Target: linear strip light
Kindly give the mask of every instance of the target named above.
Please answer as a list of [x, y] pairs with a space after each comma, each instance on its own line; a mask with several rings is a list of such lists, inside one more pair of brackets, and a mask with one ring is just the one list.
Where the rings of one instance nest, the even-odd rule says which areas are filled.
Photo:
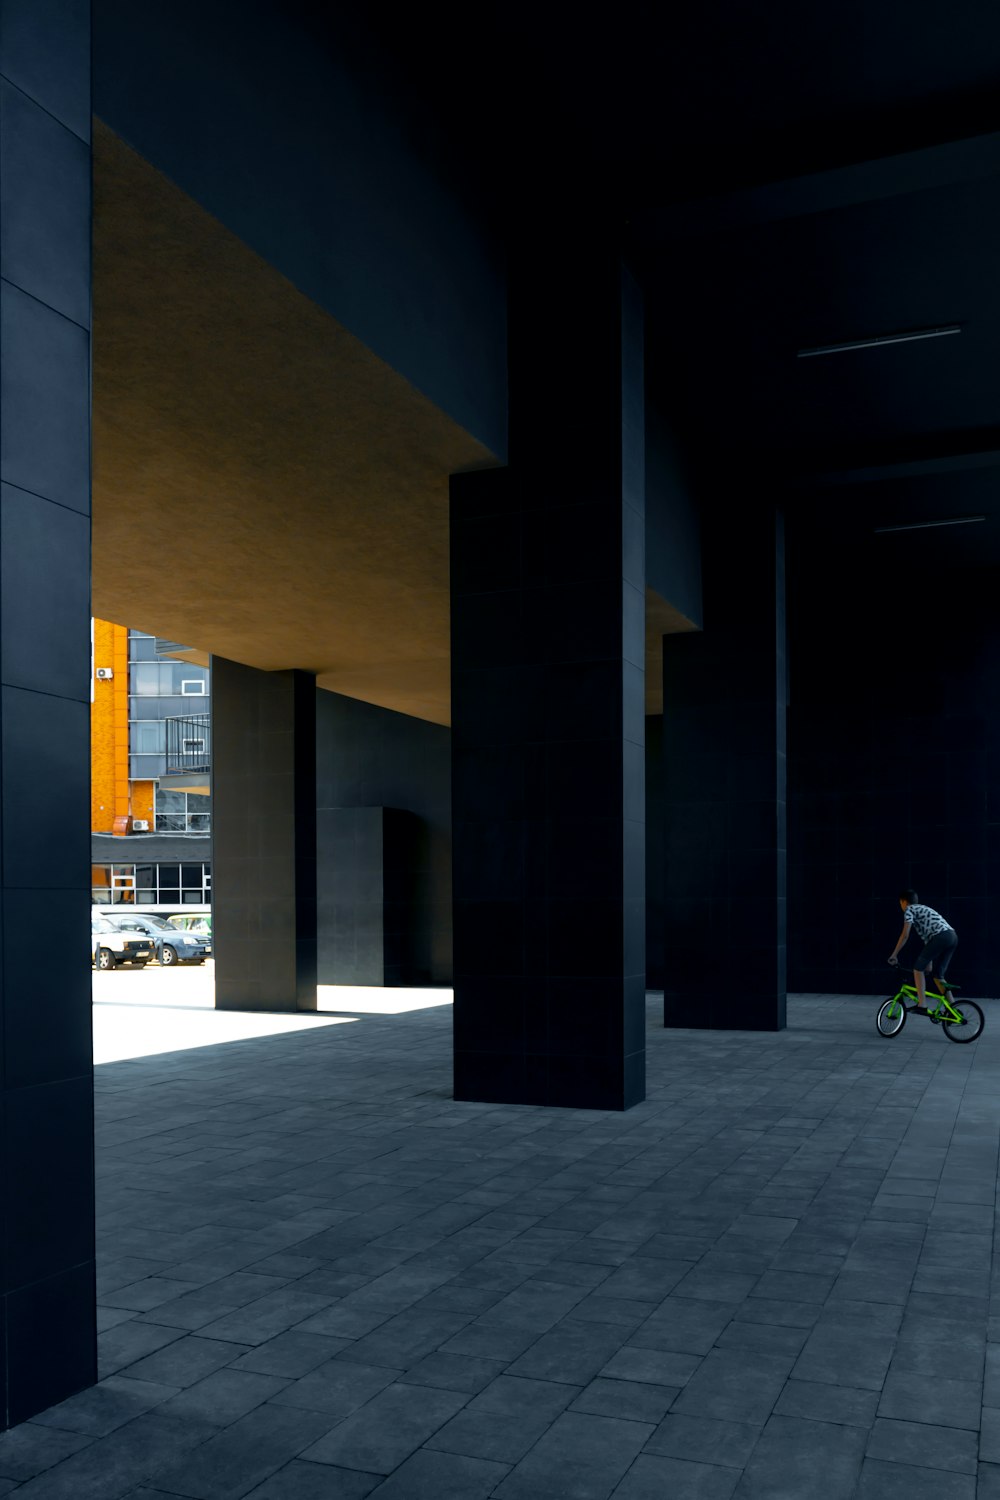
[[960, 333], [963, 326], [956, 324], [877, 336], [866, 339], [848, 341], [804, 348], [797, 351], [797, 358], [808, 358], [822, 355], [859, 350], [883, 346], [944, 337]]
[[922, 521], [874, 528], [875, 534], [882, 534], [955, 525], [969, 524], [986, 521], [985, 514], [928, 521]]

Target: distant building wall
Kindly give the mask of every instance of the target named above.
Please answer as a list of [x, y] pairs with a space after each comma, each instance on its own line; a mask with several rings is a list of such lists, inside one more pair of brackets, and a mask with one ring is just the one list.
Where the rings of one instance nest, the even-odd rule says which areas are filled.
[[[128, 680], [128, 629], [106, 621], [94, 619], [94, 677], [91, 713], [91, 831], [96, 832], [114, 832], [115, 817], [126, 817], [129, 811]], [[97, 670], [112, 668], [113, 678], [97, 678]]]
[[[352, 861], [358, 889], [373, 876], [360, 845], [352, 848], [341, 834], [344, 820], [330, 815], [336, 809], [390, 809], [410, 815], [407, 855], [410, 910], [407, 921], [410, 982], [448, 984], [452, 981], [451, 734], [447, 728], [326, 691], [317, 692], [317, 766], [319, 954], [321, 982], [336, 960], [338, 920], [342, 929], [345, 913], [334, 911], [350, 882]], [[384, 870], [379, 870], [379, 889], [385, 895]]]

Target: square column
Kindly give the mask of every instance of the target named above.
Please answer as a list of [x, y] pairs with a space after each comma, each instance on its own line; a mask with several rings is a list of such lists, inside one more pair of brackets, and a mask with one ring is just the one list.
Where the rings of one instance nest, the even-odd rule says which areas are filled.
[[783, 522], [772, 511], [732, 516], [709, 531], [705, 552], [705, 627], [702, 633], [664, 637], [664, 1025], [676, 1027], [773, 1030], [784, 1028], [786, 1000], [786, 679]]
[[212, 667], [213, 944], [216, 970], [216, 1008], [280, 1012], [316, 1009], [317, 962], [316, 829], [316, 690], [314, 676], [300, 671], [265, 672], [213, 656]]
[[[0, 9], [0, 195], [3, 217], [0, 259], [0, 811], [3, 861], [0, 867], [2, 1092], [0, 1123], [0, 1428], [21, 1422], [96, 1381], [92, 1001], [86, 937], [90, 891], [89, 808], [90, 627], [90, 16], [87, 2], [5, 0]], [[63, 913], [65, 941], [49, 945], [42, 962], [26, 937], [45, 908]]]
[[644, 542], [643, 315], [639, 291], [614, 254], [594, 254], [511, 278], [511, 463], [509, 469], [455, 476], [452, 481], [452, 657], [455, 1006], [455, 1095], [459, 1099], [622, 1110], [644, 1099]]

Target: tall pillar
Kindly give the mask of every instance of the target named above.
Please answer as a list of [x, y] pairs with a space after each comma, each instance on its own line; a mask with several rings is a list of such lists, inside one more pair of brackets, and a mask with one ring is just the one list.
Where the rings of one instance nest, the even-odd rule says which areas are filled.
[[572, 253], [521, 259], [510, 281], [510, 468], [455, 477], [452, 482], [452, 654], [455, 1019], [455, 1095], [461, 1099], [624, 1110], [644, 1098], [644, 524], [643, 315], [639, 291], [612, 251], [584, 251], [574, 244]]
[[786, 683], [783, 524], [773, 510], [740, 515], [735, 511], [705, 538], [705, 627], [702, 633], [664, 637], [664, 859], [665, 863], [664, 1020], [666, 1026], [770, 1031], [784, 1028], [786, 999]]
[[212, 669], [213, 945], [216, 957], [216, 1009], [280, 1012], [316, 1009], [317, 962], [316, 869], [316, 690], [314, 677], [302, 671], [265, 672], [213, 656]]
[[[5, 0], [0, 9], [0, 647], [0, 921], [2, 925], [2, 1115], [0, 1119], [0, 1427], [22, 1421], [96, 1380], [91, 989], [86, 943], [89, 898], [90, 524], [90, 6], [83, 0]], [[60, 910], [67, 941], [49, 944], [42, 963], [24, 937], [45, 907]]]

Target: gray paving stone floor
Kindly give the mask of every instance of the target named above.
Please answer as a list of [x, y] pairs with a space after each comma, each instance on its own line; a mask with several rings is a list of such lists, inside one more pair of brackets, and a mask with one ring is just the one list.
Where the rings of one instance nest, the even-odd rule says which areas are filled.
[[0, 1437], [0, 1494], [42, 1500], [602, 1500], [1000, 1500], [1000, 1316], [994, 1244], [1000, 1105], [1000, 1009], [987, 1005], [987, 1031], [977, 1044], [956, 1047], [928, 1022], [911, 1019], [897, 1040], [876, 1037], [872, 998], [799, 996], [790, 1003], [790, 1028], [776, 1035], [664, 1031], [649, 998], [649, 1100], [627, 1114], [456, 1104], [450, 1098], [450, 1012], [447, 1007], [107, 1065], [98, 1069], [100, 1384]]

